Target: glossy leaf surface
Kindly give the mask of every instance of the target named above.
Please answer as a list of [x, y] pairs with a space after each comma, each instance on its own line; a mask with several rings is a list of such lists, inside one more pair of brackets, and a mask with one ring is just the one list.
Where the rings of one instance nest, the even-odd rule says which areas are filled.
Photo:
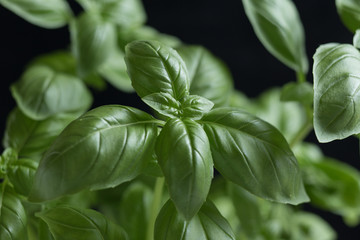
[[14, 162], [9, 165], [7, 171], [7, 175], [10, 181], [14, 187], [14, 190], [18, 193], [27, 196], [30, 192], [35, 174], [36, 170], [38, 166], [38, 163], [30, 159], [18, 159], [18, 160]]
[[217, 107], [227, 105], [229, 102], [231, 94], [230, 94], [233, 88], [233, 82], [231, 74], [229, 70], [221, 60], [212, 55], [209, 51], [202, 47], [198, 46], [181, 46], [177, 48], [177, 50], [184, 61], [188, 69], [190, 81], [190, 93], [204, 97], [212, 101]]
[[73, 76], [55, 72], [51, 68], [44, 66], [32, 66], [22, 75], [21, 79], [11, 86], [11, 91], [21, 111], [31, 118], [38, 120], [42, 120], [56, 114], [67, 112], [84, 112], [89, 108], [92, 102], [92, 97], [89, 91], [81, 80]]
[[195, 95], [189, 95], [185, 100], [182, 105], [182, 114], [184, 117], [188, 117], [194, 119], [200, 119], [201, 117], [212, 109], [214, 105], [214, 103], [207, 99], [203, 97]]
[[[25, 211], [20, 199], [13, 191], [13, 190], [6, 186], [5, 191], [1, 191], [0, 200], [0, 240], [28, 240], [26, 225], [27, 225], [27, 219]], [[0, 185], [3, 190], [4, 186]]]
[[25, 115], [16, 107], [9, 115], [4, 136], [3, 142], [5, 149], [10, 147], [14, 149], [18, 152], [19, 157], [26, 157], [33, 158], [34, 160], [39, 158], [45, 150], [49, 147], [52, 142], [69, 123], [77, 117], [77, 115], [71, 114], [59, 114], [44, 120], [39, 121], [33, 120]]
[[216, 169], [226, 178], [238, 184], [254, 194], [263, 198], [284, 203], [298, 204], [309, 200], [304, 189], [300, 170], [295, 157], [289, 147], [285, 139], [278, 130], [271, 125], [258, 118], [238, 109], [224, 108], [220, 108], [211, 111], [200, 120], [209, 138], [212, 153]]
[[83, 210], [68, 206], [60, 206], [58, 207], [49, 209], [37, 215], [47, 223], [51, 232], [56, 240], [97, 240], [101, 239], [112, 240], [127, 240], [128, 238], [124, 230], [119, 226], [107, 219], [101, 214], [93, 210], [87, 209]]
[[176, 51], [156, 41], [136, 41], [127, 45], [125, 51], [125, 60], [128, 72], [134, 88], [140, 97], [144, 97], [150, 94], [160, 92], [167, 93], [173, 96], [176, 100], [181, 101], [189, 94], [189, 80], [186, 65]]
[[150, 94], [142, 98], [143, 101], [159, 113], [168, 117], [176, 117], [180, 116], [181, 112], [181, 106], [180, 102], [175, 99], [174, 99], [172, 95], [168, 93], [164, 93], [160, 92], [161, 93], [156, 93]]
[[351, 45], [345, 44], [327, 44], [319, 47], [314, 56], [314, 64], [313, 68], [314, 82], [314, 127], [317, 138], [321, 142], [329, 142], [338, 139], [343, 139], [354, 134], [360, 133], [360, 111], [359, 107], [360, 101], [360, 70], [358, 67], [360, 63], [360, 54], [358, 50]]
[[116, 31], [114, 26], [110, 23], [106, 22], [98, 15], [92, 12], [84, 13], [71, 22], [70, 29], [73, 53], [77, 60], [78, 66], [78, 70], [81, 77], [86, 76], [95, 71], [104, 63], [106, 62], [116, 48]]
[[133, 179], [139, 174], [152, 158], [153, 147], [157, 133], [157, 129], [156, 120], [146, 113], [133, 108], [116, 105], [97, 108], [85, 114], [81, 117], [70, 124], [53, 143], [40, 163], [34, 182], [34, 186], [31, 197], [33, 201], [42, 201], [52, 199], [66, 194], [70, 194], [86, 188], [97, 189], [114, 187], [122, 183]]
[[308, 62], [305, 50], [304, 37], [304, 31], [295, 4], [290, 0], [242, 0], [246, 14], [250, 21], [258, 38], [269, 52], [286, 65], [297, 72], [304, 73], [308, 72]]
[[179, 212], [189, 221], [195, 215], [206, 200], [210, 187], [213, 174], [213, 164], [210, 149], [209, 142], [205, 133], [201, 126], [192, 120], [182, 120], [174, 118], [168, 121], [157, 138], [156, 147], [156, 154], [158, 157], [158, 162], [164, 174], [166, 182], [168, 186], [170, 196]]
[[191, 240], [195, 239], [198, 240], [235, 240], [235, 237], [229, 224], [216, 208], [214, 204], [208, 201], [203, 206], [196, 216], [189, 221], [186, 221], [177, 211], [170, 199], [162, 208], [157, 218], [155, 226], [155, 233], [154, 240], [170, 240], [174, 239]]
[[33, 24], [46, 28], [58, 28], [64, 26], [69, 20], [72, 15], [71, 9], [70, 8], [65, 0], [30, 0], [32, 1], [24, 0], [0, 0], [0, 4], [12, 11], [19, 16], [23, 18]]
[[358, 29], [360, 28], [360, 2], [356, 0], [336, 0], [336, 5], [337, 11], [341, 19], [345, 25], [350, 31], [354, 32]]

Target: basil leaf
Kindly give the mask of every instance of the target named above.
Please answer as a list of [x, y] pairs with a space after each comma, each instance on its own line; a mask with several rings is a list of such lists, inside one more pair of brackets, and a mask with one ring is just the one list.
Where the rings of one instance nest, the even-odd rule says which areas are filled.
[[15, 162], [11, 163], [8, 167], [7, 171], [7, 175], [10, 181], [14, 187], [14, 190], [18, 193], [27, 196], [30, 192], [32, 185], [36, 169], [37, 169], [38, 165], [38, 163], [32, 160], [28, 159], [20, 159]]
[[14, 148], [18, 153], [19, 157], [25, 157], [35, 159], [39, 158], [52, 142], [69, 123], [78, 116], [74, 114], [60, 114], [41, 121], [35, 121], [25, 115], [16, 107], [9, 115], [3, 141], [4, 148]]
[[181, 115], [181, 104], [175, 99], [174, 99], [172, 95], [168, 93], [164, 93], [160, 92], [161, 93], [154, 93], [147, 95], [141, 99], [145, 102], [145, 103], [151, 107], [159, 113], [168, 117], [177, 117]]
[[263, 198], [283, 203], [298, 204], [309, 200], [302, 184], [301, 173], [298, 167], [297, 161], [284, 138], [279, 131], [269, 124], [247, 113], [237, 109], [220, 108], [211, 111], [206, 115], [199, 122], [203, 124], [204, 129], [209, 139], [215, 167], [224, 177], [243, 187], [250, 192]]
[[147, 40], [158, 41], [170, 47], [175, 47], [179, 45], [180, 45], [181, 41], [177, 38], [173, 36], [161, 33], [156, 30], [156, 29], [149, 26], [142, 26], [140, 27], [128, 29], [120, 28], [118, 30], [118, 42], [122, 49], [125, 50], [125, 46], [129, 43], [136, 40]]
[[92, 96], [82, 81], [75, 77], [70, 75], [55, 72], [48, 67], [42, 66], [32, 66], [23, 75], [20, 80], [11, 86], [11, 91], [21, 111], [31, 118], [37, 120], [41, 120], [60, 113], [69, 112], [79, 112], [87, 110], [90, 106], [92, 101]]
[[152, 158], [153, 147], [157, 133], [157, 120], [146, 113], [133, 108], [115, 105], [110, 105], [97, 108], [87, 113], [67, 126], [64, 130], [45, 154], [40, 164], [35, 177], [33, 190], [29, 198], [33, 201], [38, 201], [49, 200], [64, 195], [74, 193], [83, 189], [89, 188], [93, 190], [114, 187], [122, 183], [133, 179], [139, 174]]
[[127, 240], [128, 238], [126, 232], [119, 226], [105, 218], [101, 213], [88, 209], [79, 209], [68, 206], [61, 206], [44, 211], [36, 215], [47, 223], [51, 232], [56, 240], [66, 240], [70, 239], [85, 240], [96, 240], [100, 239], [113, 240]]
[[76, 64], [75, 59], [71, 54], [70, 52], [64, 51], [57, 51], [53, 52], [36, 57], [33, 61], [31, 61], [29, 65], [31, 66], [38, 65], [45, 66], [51, 68], [54, 72], [58, 72], [76, 76]]
[[251, 0], [242, 0], [246, 14], [250, 21], [258, 38], [269, 52], [286, 65], [297, 72], [305, 74], [308, 70], [308, 62], [305, 49], [304, 30], [295, 5], [291, 0], [259, 0], [255, 1]]
[[314, 129], [319, 142], [329, 142], [338, 139], [343, 139], [354, 134], [360, 133], [360, 111], [358, 107], [360, 100], [360, 96], [359, 92], [360, 86], [360, 70], [358, 67], [360, 63], [360, 54], [358, 50], [351, 45], [347, 44], [325, 44], [318, 48], [314, 56], [314, 64], [313, 68], [314, 82]]
[[197, 215], [189, 221], [187, 221], [177, 212], [175, 207], [171, 201], [169, 200], [162, 208], [157, 218], [155, 226], [155, 234], [154, 239], [161, 240], [170, 240], [174, 239], [191, 240], [195, 239], [200, 240], [235, 240], [235, 237], [229, 224], [216, 208], [214, 204], [209, 201], [205, 202]]
[[307, 106], [311, 106], [313, 102], [313, 97], [314, 93], [313, 91], [313, 87], [310, 83], [306, 82], [300, 82], [302, 83], [295, 82], [291, 82], [282, 87], [280, 99], [282, 101], [293, 101], [302, 103]]
[[353, 40], [353, 46], [359, 49], [360, 49], [360, 29], [359, 29], [357, 30], [356, 30]]
[[344, 24], [350, 31], [355, 32], [359, 27], [360, 29], [360, 4], [358, 1], [354, 0], [336, 0], [336, 5], [337, 11], [341, 19]]
[[[119, 209], [120, 213], [120, 224], [125, 230], [128, 234], [130, 240], [142, 240], [146, 239], [146, 231], [144, 228], [148, 223], [150, 215], [151, 208], [152, 194], [151, 189], [145, 185], [140, 183], [134, 183], [125, 191], [121, 201]], [[144, 230], [138, 230], [142, 228]]]
[[208, 112], [213, 108], [214, 104], [214, 103], [207, 99], [203, 97], [195, 95], [189, 95], [185, 100], [182, 105], [183, 116], [188, 117], [194, 119], [200, 119], [204, 114]]
[[0, 0], [0, 4], [12, 11], [19, 16], [23, 18], [27, 21], [35, 25], [46, 28], [58, 28], [66, 25], [69, 20], [72, 16], [71, 10], [66, 1], [62, 0], [34, 0], [30, 1], [26, 0]]
[[313, 150], [308, 148], [313, 146], [313, 145], [301, 147], [303, 150], [297, 154], [304, 177], [304, 183], [311, 200], [311, 203], [321, 208], [343, 216], [346, 223], [350, 225], [357, 225], [360, 221], [360, 172], [348, 165], [334, 159], [328, 158], [322, 155], [318, 156], [305, 153], [307, 151], [313, 152]]
[[17, 240], [21, 239], [28, 240], [27, 231], [27, 219], [25, 211], [20, 199], [10, 188], [5, 186], [5, 190], [1, 192], [0, 197], [0, 240]]
[[169, 190], [170, 196], [178, 210], [188, 221], [198, 212], [202, 205], [206, 200], [210, 187], [213, 174], [213, 164], [210, 149], [209, 142], [205, 133], [201, 126], [192, 120], [186, 119], [182, 120], [174, 118], [169, 120], [164, 127], [157, 138], [155, 151], [158, 158], [158, 162], [164, 174]]
[[119, 50], [115, 50], [112, 54], [99, 68], [98, 73], [104, 78], [113, 86], [120, 90], [127, 92], [133, 92], [134, 90], [132, 86], [131, 85], [131, 81], [126, 71], [126, 66], [124, 60], [124, 53]]
[[99, 16], [93, 12], [85, 12], [71, 22], [70, 27], [72, 50], [78, 64], [78, 69], [80, 76], [84, 77], [97, 70], [101, 65], [107, 61], [116, 47], [116, 28], [110, 23], [106, 22]]
[[229, 102], [231, 94], [230, 94], [233, 88], [233, 82], [231, 74], [226, 65], [220, 60], [214, 56], [207, 50], [200, 46], [181, 46], [176, 49], [186, 64], [189, 73], [190, 81], [190, 93], [204, 97], [212, 101], [216, 107], [227, 105]]
[[141, 98], [153, 93], [163, 92], [171, 95], [178, 101], [182, 101], [189, 93], [189, 80], [186, 65], [176, 51], [156, 41], [135, 41], [127, 45], [125, 51], [125, 60], [127, 67], [128, 73], [132, 82], [132, 84], [137, 93]]

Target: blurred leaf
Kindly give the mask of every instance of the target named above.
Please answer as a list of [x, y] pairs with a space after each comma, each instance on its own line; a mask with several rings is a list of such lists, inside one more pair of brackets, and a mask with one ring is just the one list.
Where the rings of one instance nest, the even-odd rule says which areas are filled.
[[190, 93], [194, 95], [199, 95], [212, 101], [215, 105], [215, 107], [224, 106], [228, 105], [233, 87], [233, 80], [230, 72], [226, 65], [219, 59], [214, 56], [206, 49], [200, 46], [186, 46], [182, 45], [177, 48], [177, 50], [184, 61], [188, 70], [190, 79]]
[[297, 82], [292, 82], [287, 84], [281, 89], [281, 93], [280, 100], [283, 101], [292, 101], [299, 102], [305, 105], [306, 106], [311, 106], [313, 102], [313, 97], [314, 93], [313, 91], [313, 87], [310, 83], [306, 82], [299, 83]]
[[87, 12], [82, 14], [71, 22], [70, 27], [72, 51], [77, 61], [78, 69], [80, 76], [83, 77], [95, 72], [99, 67], [107, 61], [116, 48], [116, 28], [110, 23], [106, 22], [99, 16], [93, 12]]
[[308, 62], [305, 49], [304, 30], [295, 5], [291, 0], [242, 0], [246, 14], [252, 25], [257, 36], [267, 50], [287, 66], [298, 72], [305, 74], [308, 70]]
[[110, 240], [127, 240], [128, 238], [124, 230], [119, 226], [105, 218], [101, 213], [88, 209], [84, 210], [68, 206], [58, 206], [60, 207], [52, 208], [36, 215], [44, 220], [48, 225], [52, 234], [53, 234], [56, 240], [95, 240], [103, 239]]
[[358, 48], [359, 50], [360, 48], [360, 29], [359, 29], [357, 30], [356, 31], [353, 39], [353, 43], [354, 47]]
[[314, 56], [314, 64], [313, 68], [314, 82], [314, 127], [315, 133], [319, 142], [329, 142], [338, 139], [343, 139], [351, 135], [360, 133], [360, 92], [359, 94], [360, 84], [360, 55], [359, 51], [353, 46], [348, 44], [337, 44], [331, 43], [320, 46], [317, 50]]
[[353, 32], [360, 28], [360, 2], [356, 0], [336, 0], [336, 5], [338, 14], [339, 14], [342, 21], [349, 30]]
[[21, 111], [29, 117], [36, 120], [42, 120], [60, 113], [83, 112], [89, 108], [92, 102], [92, 96], [81, 80], [73, 76], [54, 71], [54, 70], [45, 66], [38, 65], [29, 67], [19, 80], [11, 86], [11, 91]]
[[23, 18], [27, 21], [35, 25], [46, 28], [58, 28], [66, 25], [72, 16], [72, 13], [70, 8], [65, 0], [9, 0], [0, 0], [0, 4], [7, 8], [19, 16]]

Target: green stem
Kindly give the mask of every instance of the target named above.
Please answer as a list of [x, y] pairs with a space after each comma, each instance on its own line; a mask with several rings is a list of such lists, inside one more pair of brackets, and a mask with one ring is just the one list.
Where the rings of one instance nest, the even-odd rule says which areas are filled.
[[307, 120], [305, 124], [303, 125], [299, 131], [295, 136], [295, 137], [290, 140], [289, 143], [290, 147], [292, 148], [298, 143], [304, 139], [309, 133], [312, 129], [313, 126], [311, 121]]
[[158, 177], [156, 181], [154, 191], [153, 201], [152, 202], [150, 216], [148, 223], [147, 228], [146, 240], [153, 240], [154, 233], [154, 229], [156, 218], [158, 214], [160, 207], [162, 199], [162, 195], [163, 191], [164, 183], [165, 182], [164, 177]]
[[298, 83], [301, 83], [306, 81], [306, 78], [303, 72], [299, 71], [295, 73], [297, 74], [296, 75]]

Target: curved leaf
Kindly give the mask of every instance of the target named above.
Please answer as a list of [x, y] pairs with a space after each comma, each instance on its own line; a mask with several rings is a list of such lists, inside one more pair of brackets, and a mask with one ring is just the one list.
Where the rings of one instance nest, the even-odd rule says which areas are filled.
[[360, 2], [356, 0], [336, 0], [336, 5], [338, 14], [339, 14], [341, 19], [345, 25], [350, 31], [354, 32], [358, 29], [360, 28]]
[[24, 73], [20, 80], [11, 86], [11, 92], [22, 112], [31, 118], [38, 120], [42, 120], [56, 114], [67, 112], [82, 112], [86, 110], [90, 107], [92, 101], [92, 97], [89, 91], [81, 80], [73, 76], [55, 72], [51, 68], [44, 66], [32, 66]]
[[38, 167], [38, 163], [32, 160], [28, 159], [19, 159], [9, 165], [7, 171], [7, 175], [14, 188], [16, 192], [25, 196], [27, 196], [30, 192], [37, 167]]
[[123, 91], [128, 92], [134, 92], [134, 90], [131, 84], [131, 81], [126, 71], [126, 67], [124, 59], [124, 53], [119, 50], [115, 50], [111, 55], [99, 68], [98, 71], [100, 75], [104, 78], [113, 86]]
[[360, 48], [360, 29], [359, 29], [357, 30], [356, 31], [353, 39], [353, 43], [354, 47], [358, 48], [359, 50]]
[[155, 226], [155, 234], [154, 239], [159, 240], [171, 240], [175, 239], [190, 240], [230, 240], [235, 240], [235, 237], [229, 224], [216, 208], [214, 204], [209, 201], [205, 202], [198, 214], [189, 221], [187, 221], [177, 212], [175, 207], [171, 201], [169, 200], [162, 208], [157, 218]]
[[214, 56], [207, 50], [200, 46], [182, 46], [177, 48], [177, 50], [186, 64], [189, 73], [190, 83], [190, 93], [204, 97], [212, 101], [216, 107], [220, 106], [224, 106], [228, 104], [230, 100], [231, 92], [233, 88], [233, 82], [231, 74], [229, 70], [225, 64]]
[[112, 240], [127, 240], [128, 238], [126, 232], [119, 226], [105, 218], [103, 215], [96, 211], [88, 209], [79, 209], [68, 206], [60, 206], [55, 208], [53, 208], [36, 215], [47, 223], [51, 232], [56, 240], [97, 240], [101, 239]]
[[213, 174], [213, 164], [210, 149], [209, 142], [205, 133], [199, 124], [191, 120], [186, 119], [182, 120], [174, 118], [168, 121], [157, 138], [155, 151], [158, 158], [158, 162], [164, 174], [169, 190], [170, 197], [174, 201], [175, 205], [181, 214], [188, 220], [192, 218], [198, 211], [206, 200], [210, 187]]
[[360, 65], [360, 54], [358, 50], [351, 45], [345, 44], [327, 44], [319, 47], [314, 56], [314, 64], [313, 68], [314, 82], [314, 127], [317, 138], [321, 142], [329, 142], [336, 139], [343, 139], [354, 134], [360, 133], [360, 111], [359, 107], [360, 101], [360, 70], [358, 66]]
[[71, 22], [70, 27], [72, 50], [78, 64], [78, 70], [81, 77], [86, 76], [96, 71], [102, 64], [106, 62], [116, 48], [116, 28], [110, 23], [106, 22], [98, 15], [92, 12], [86, 12], [81, 15]]
[[226, 178], [238, 184], [254, 194], [263, 198], [284, 203], [298, 204], [309, 200], [304, 190], [300, 169], [298, 167], [297, 161], [284, 138], [279, 131], [269, 124], [247, 113], [237, 109], [220, 108], [211, 111], [200, 120], [209, 138], [212, 153], [216, 169]]
[[9, 187], [5, 187], [5, 191], [1, 192], [0, 197], [0, 240], [28, 240], [26, 224], [27, 226], [27, 219], [25, 211], [20, 199], [15, 194]]
[[36, 65], [40, 65], [48, 67], [54, 71], [55, 72], [63, 73], [71, 75], [76, 76], [76, 63], [75, 59], [70, 52], [59, 50], [61, 51], [56, 51], [42, 55], [39, 56], [32, 60], [29, 65], [32, 66]]
[[214, 104], [213, 102], [203, 97], [195, 95], [189, 95], [184, 101], [181, 107], [182, 107], [182, 116], [187, 117], [193, 119], [199, 119], [213, 108]]
[[139, 110], [133, 108], [115, 105], [110, 105], [97, 108], [87, 113], [67, 126], [46, 153], [41, 162], [35, 177], [33, 190], [30, 196], [31, 200], [36, 201], [50, 200], [66, 194], [70, 194], [86, 188], [95, 189], [100, 189], [113, 187], [137, 177], [152, 158], [153, 147], [157, 133], [157, 121], [148, 114]]
[[181, 106], [180, 102], [173, 98], [173, 96], [168, 93], [165, 93], [162, 92], [158, 93], [154, 93], [147, 95], [141, 99], [145, 102], [145, 103], [158, 112], [159, 114], [164, 115], [168, 117], [176, 117], [180, 116]]
[[33, 24], [46, 28], [58, 28], [63, 26], [67, 24], [72, 15], [72, 13], [70, 8], [65, 0], [9, 0], [0, 0], [0, 4], [12, 11], [19, 16], [23, 18]]
[[41, 121], [35, 121], [25, 115], [16, 107], [9, 115], [7, 121], [3, 142], [5, 149], [10, 147], [14, 149], [18, 152], [19, 157], [26, 157], [34, 159], [38, 159], [42, 154], [50, 145], [52, 142], [69, 123], [77, 117], [77, 115], [71, 114], [60, 114]]
[[290, 101], [299, 102], [305, 105], [306, 106], [311, 106], [313, 102], [313, 97], [314, 93], [313, 91], [313, 87], [310, 83], [306, 82], [300, 82], [302, 83], [296, 82], [291, 82], [287, 84], [282, 87], [281, 92], [280, 100], [283, 101]]
[[304, 31], [295, 4], [290, 0], [242, 0], [246, 14], [250, 21], [258, 38], [269, 52], [286, 65], [297, 72], [306, 73], [308, 70], [308, 62], [305, 50], [304, 35]]
[[153, 93], [163, 92], [172, 95], [176, 100], [181, 101], [189, 94], [189, 80], [186, 65], [176, 51], [156, 41], [135, 41], [127, 44], [125, 51], [125, 60], [128, 72], [134, 88], [141, 98]]

